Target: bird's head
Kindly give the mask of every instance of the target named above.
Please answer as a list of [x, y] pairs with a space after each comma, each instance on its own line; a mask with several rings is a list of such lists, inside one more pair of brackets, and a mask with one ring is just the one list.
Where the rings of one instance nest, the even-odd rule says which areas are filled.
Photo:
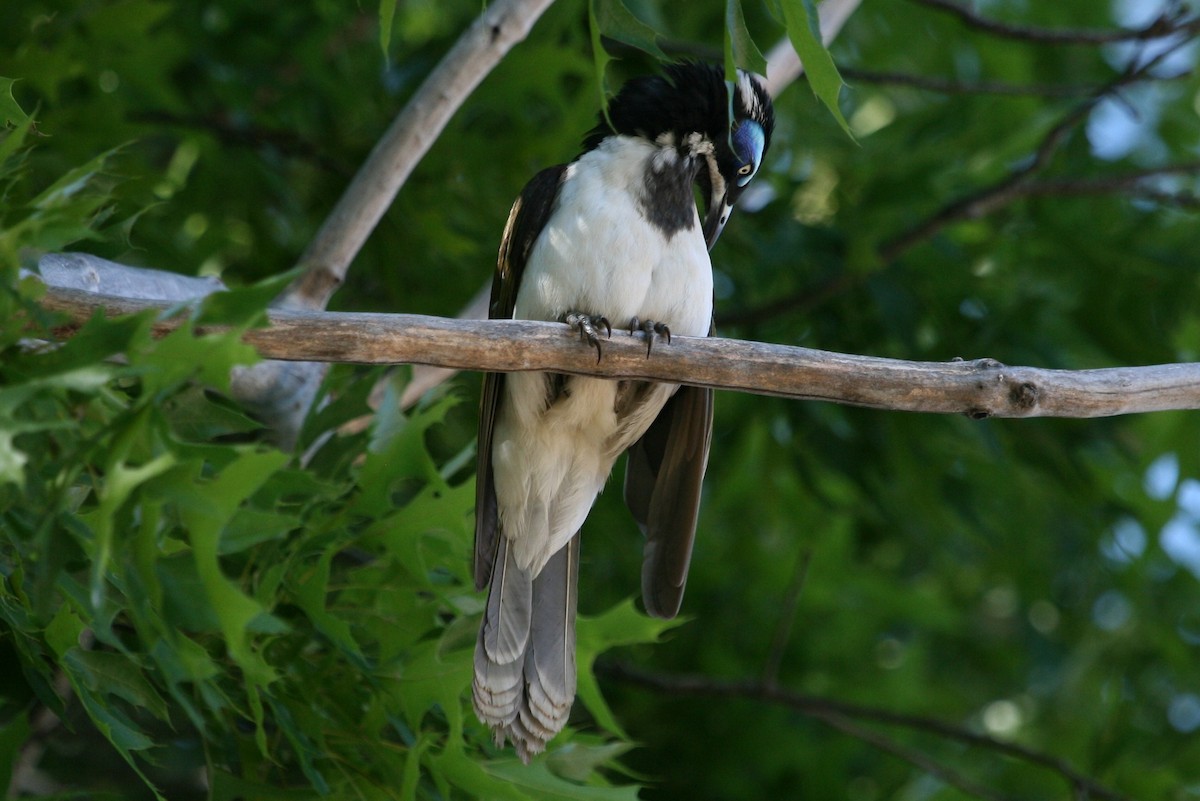
[[739, 69], [737, 82], [727, 82], [719, 65], [687, 62], [668, 65], [662, 76], [636, 78], [627, 82], [610, 104], [607, 113], [583, 143], [589, 150], [614, 133], [646, 138], [662, 147], [673, 149], [695, 169], [695, 179], [705, 206], [702, 217], [703, 234], [710, 249], [715, 244], [738, 198], [756, 175], [769, 147], [774, 126], [774, 113], [770, 96], [757, 78]]

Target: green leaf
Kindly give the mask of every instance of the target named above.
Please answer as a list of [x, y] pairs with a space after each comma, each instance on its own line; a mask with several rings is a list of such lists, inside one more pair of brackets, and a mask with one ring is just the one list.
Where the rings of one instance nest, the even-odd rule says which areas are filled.
[[601, 727], [624, 739], [628, 739], [601, 693], [593, 671], [595, 660], [602, 653], [616, 646], [657, 642], [663, 633], [686, 623], [686, 617], [667, 620], [652, 618], [639, 612], [630, 598], [596, 617], [578, 616], [577, 628], [578, 696]]
[[390, 42], [393, 31], [395, 14], [398, 0], [380, 0], [379, 9], [379, 42], [381, 51], [385, 59], [389, 59]]
[[324, 775], [315, 764], [327, 752], [321, 743], [315, 742], [314, 735], [320, 738], [320, 730], [302, 726], [296, 720], [289, 707], [268, 694], [267, 699], [272, 711], [274, 720], [292, 745], [293, 751], [299, 760], [303, 772], [320, 795], [329, 795], [331, 789]]
[[284, 789], [274, 785], [261, 783], [237, 777], [218, 769], [210, 769], [206, 774], [211, 785], [208, 797], [210, 801], [248, 801], [248, 799], [259, 799], [263, 801], [315, 801], [323, 796], [308, 789]]
[[668, 60], [668, 56], [662, 51], [658, 44], [658, 33], [651, 27], [643, 22], [627, 8], [622, 0], [594, 0], [593, 5], [596, 21], [600, 35], [641, 50], [659, 60]]
[[196, 441], [210, 440], [234, 434], [244, 434], [263, 429], [263, 424], [251, 417], [232, 403], [212, 393], [204, 387], [192, 385], [187, 387], [164, 402], [161, 408], [173, 432], [181, 438]]
[[196, 319], [196, 325], [225, 325], [241, 328], [267, 325], [266, 311], [269, 304], [303, 271], [299, 267], [267, 278], [250, 285], [214, 292], [201, 299]]
[[[238, 506], [288, 460], [288, 455], [275, 451], [253, 452], [244, 450], [236, 460], [228, 465], [214, 478], [202, 481], [176, 482], [175, 490], [180, 516], [190, 536], [197, 572], [211, 607], [217, 615], [230, 654], [252, 684], [265, 687], [277, 678], [277, 673], [250, 642], [250, 634], [271, 619], [266, 609], [223, 575], [219, 564], [220, 532], [235, 514]], [[270, 624], [268, 629], [276, 629], [278, 624]]]
[[427, 407], [410, 411], [407, 415], [401, 410], [398, 400], [401, 383], [394, 379], [389, 382], [387, 391], [375, 418], [367, 453], [356, 480], [362, 491], [354, 500], [355, 511], [371, 518], [383, 518], [394, 510], [397, 493], [412, 494], [431, 483], [435, 492], [449, 489], [426, 448], [425, 439], [430, 427], [442, 422], [459, 400], [449, 394]]
[[461, 657], [465, 652], [454, 658], [443, 658], [438, 641], [428, 641], [419, 644], [411, 651], [400, 682], [401, 700], [407, 720], [419, 721], [429, 709], [440, 707], [446, 716], [452, 741], [462, 737], [464, 721], [460, 699], [470, 686], [473, 670], [470, 660]]
[[0, 125], [12, 125], [23, 126], [30, 123], [31, 119], [20, 107], [12, 93], [12, 88], [16, 81], [10, 78], [0, 77]]
[[11, 483], [23, 489], [25, 480], [24, 469], [28, 459], [25, 453], [16, 447], [13, 441], [14, 432], [7, 428], [0, 428], [0, 484]]
[[96, 692], [121, 698], [133, 707], [150, 713], [160, 720], [168, 722], [169, 716], [166, 702], [147, 679], [144, 673], [131, 663], [125, 655], [111, 652], [85, 650], [76, 646], [65, 653], [64, 664], [74, 673], [74, 677], [84, 682], [88, 688]]
[[59, 607], [54, 617], [47, 626], [45, 632], [46, 641], [56, 655], [61, 658], [71, 649], [79, 647], [79, 639], [86, 626], [82, 619], [75, 612], [68, 603]]
[[0, 787], [8, 788], [12, 786], [12, 777], [13, 769], [26, 743], [32, 732], [28, 719], [28, 712], [22, 711], [0, 724]]
[[[508, 801], [529, 801], [531, 796], [502, 776], [492, 772], [493, 763], [477, 761], [468, 756], [460, 742], [451, 740], [442, 752], [429, 754], [429, 763], [435, 775], [444, 776], [466, 792], [470, 798], [491, 799], [504, 799]], [[501, 760], [502, 764], [508, 760]]]
[[284, 538], [289, 532], [301, 529], [303, 524], [301, 518], [276, 512], [247, 507], [240, 510], [222, 531], [220, 543], [220, 552], [222, 556], [238, 553], [263, 543]]
[[612, 763], [620, 756], [628, 751], [633, 747], [631, 743], [623, 742], [611, 742], [595, 744], [589, 744], [577, 739], [567, 743], [549, 753], [546, 760], [551, 771], [555, 774], [571, 781], [584, 782], [602, 766]]
[[530, 765], [525, 765], [515, 758], [505, 760], [497, 759], [484, 764], [487, 773], [503, 780], [516, 788], [529, 792], [532, 797], [552, 801], [637, 801], [639, 788], [631, 785], [621, 786], [591, 786], [568, 781], [551, 771], [551, 755], [533, 760]]
[[745, 20], [741, 0], [726, 0], [725, 60], [727, 80], [735, 80], [736, 76], [735, 67], [766, 76], [767, 62], [750, 35]]
[[823, 42], [819, 26], [819, 16], [813, 0], [780, 0], [789, 38], [801, 60], [813, 91], [834, 117], [847, 135], [852, 135], [849, 126], [840, 109], [839, 96], [844, 83], [829, 52]]
[[139, 369], [146, 391], [153, 396], [165, 397], [177, 391], [184, 382], [195, 378], [228, 394], [230, 371], [234, 365], [255, 364], [260, 358], [252, 347], [241, 342], [237, 332], [214, 333], [197, 335], [190, 321], [156, 342], [151, 350], [132, 356], [133, 365]]
[[122, 148], [116, 147], [103, 152], [81, 166], [73, 168], [53, 183], [31, 201], [30, 205], [39, 210], [48, 210], [66, 207], [84, 191], [89, 188], [96, 177], [103, 173], [109, 161]]
[[62, 387], [82, 392], [93, 392], [120, 372], [117, 368], [104, 364], [105, 361], [149, 342], [150, 330], [155, 314], [150, 312], [113, 318], [98, 309], [83, 325], [75, 335], [52, 350], [31, 355], [24, 355], [14, 360], [11, 366], [14, 371], [37, 378], [39, 388], [53, 389]]
[[331, 566], [336, 550], [327, 547], [321, 554], [315, 564], [299, 575], [294, 576], [292, 590], [297, 603], [320, 633], [331, 641], [361, 669], [367, 669], [367, 663], [347, 621], [329, 612], [327, 607]]
[[607, 83], [607, 67], [611, 59], [603, 44], [603, 38], [606, 37], [643, 51], [660, 60], [669, 60], [657, 43], [658, 33], [632, 14], [621, 0], [589, 0], [588, 9], [589, 29], [598, 91], [602, 106], [606, 113], [609, 94]]
[[[10, 130], [0, 132], [0, 179], [10, 170], [15, 171], [17, 166], [10, 164], [10, 159], [15, 161], [14, 157], [23, 145], [34, 124], [33, 118], [28, 118]], [[4, 242], [11, 234], [7, 231], [0, 231], [0, 244]]]
[[101, 654], [73, 648], [66, 653], [61, 663], [77, 697], [98, 731], [111, 743], [126, 762], [154, 793], [156, 798], [163, 798], [133, 757], [133, 752], [149, 750], [155, 746], [155, 741], [112, 702], [110, 696], [115, 695], [124, 699], [139, 698], [154, 706], [156, 710], [163, 710], [162, 699], [147, 685], [142, 677], [133, 673], [127, 660], [117, 654]]

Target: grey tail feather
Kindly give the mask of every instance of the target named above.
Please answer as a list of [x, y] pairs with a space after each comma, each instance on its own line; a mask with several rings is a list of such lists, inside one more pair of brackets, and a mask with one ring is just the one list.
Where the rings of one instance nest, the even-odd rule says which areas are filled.
[[[554, 555], [531, 583], [527, 574], [507, 559], [507, 544], [502, 536], [483, 624], [476, 644], [473, 695], [474, 708], [481, 721], [491, 727], [498, 745], [509, 738], [523, 761], [544, 750], [546, 743], [565, 727], [576, 691], [575, 623], [576, 619], [579, 534]], [[519, 653], [495, 645], [501, 641], [511, 645], [521, 640], [523, 652]], [[512, 610], [513, 620], [508, 620], [510, 600], [524, 598], [527, 603]], [[523, 579], [529, 588], [523, 596], [515, 587]]]

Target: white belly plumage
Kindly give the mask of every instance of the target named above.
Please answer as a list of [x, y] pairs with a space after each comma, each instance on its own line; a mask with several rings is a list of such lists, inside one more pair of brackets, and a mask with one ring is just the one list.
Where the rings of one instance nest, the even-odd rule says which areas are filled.
[[[649, 159], [664, 157], [661, 149], [644, 140], [616, 136], [569, 166], [552, 218], [530, 253], [516, 300], [515, 318], [558, 320], [569, 310], [606, 317], [615, 328], [628, 326], [633, 318], [665, 323], [674, 335], [701, 336], [708, 334], [712, 315], [712, 270], [699, 222], [668, 239], [643, 216], [639, 198]], [[542, 373], [516, 373], [508, 375], [493, 440], [493, 466], [501, 529], [510, 542], [516, 563], [536, 575], [554, 553], [566, 544], [582, 524], [619, 455], [644, 433], [677, 386], [656, 384], [626, 415], [617, 414], [618, 381], [573, 377], [549, 407], [550, 377]]]

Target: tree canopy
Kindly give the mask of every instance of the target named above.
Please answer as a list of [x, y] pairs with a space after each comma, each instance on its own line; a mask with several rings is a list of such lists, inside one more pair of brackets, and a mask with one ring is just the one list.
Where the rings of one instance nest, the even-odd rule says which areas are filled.
[[[13, 795], [103, 798], [502, 798], [1195, 799], [1200, 789], [1200, 413], [1183, 411], [1087, 420], [979, 420], [719, 392], [713, 448], [682, 619], [653, 621], [636, 608], [641, 540], [613, 482], [583, 528], [578, 702], [568, 731], [528, 768], [494, 745], [469, 708], [470, 659], [482, 600], [469, 578], [477, 375], [465, 373], [401, 408], [410, 369], [334, 365], [291, 448], [278, 448], [262, 421], [230, 398], [230, 370], [259, 361], [240, 335], [256, 326], [387, 126], [482, 10], [473, 2], [298, 3], [33, 0], [0, 4], [0, 713], [0, 785]], [[334, 293], [331, 309], [453, 316], [489, 281], [508, 208], [532, 174], [574, 156], [604, 97], [627, 76], [654, 71], [662, 57], [749, 63], [791, 34], [812, 74], [777, 95], [778, 124], [768, 159], [713, 252], [720, 335], [914, 361], [993, 358], [1008, 364], [1078, 369], [1196, 361], [1200, 353], [1200, 84], [1196, 10], [1173, 2], [878, 0], [855, 10], [826, 53], [815, 45], [811, 2], [563, 1], [550, 6], [438, 133]], [[38, 257], [67, 250], [225, 282], [169, 335], [154, 336], [155, 313], [93, 318], [65, 339], [64, 319], [39, 306]]]

